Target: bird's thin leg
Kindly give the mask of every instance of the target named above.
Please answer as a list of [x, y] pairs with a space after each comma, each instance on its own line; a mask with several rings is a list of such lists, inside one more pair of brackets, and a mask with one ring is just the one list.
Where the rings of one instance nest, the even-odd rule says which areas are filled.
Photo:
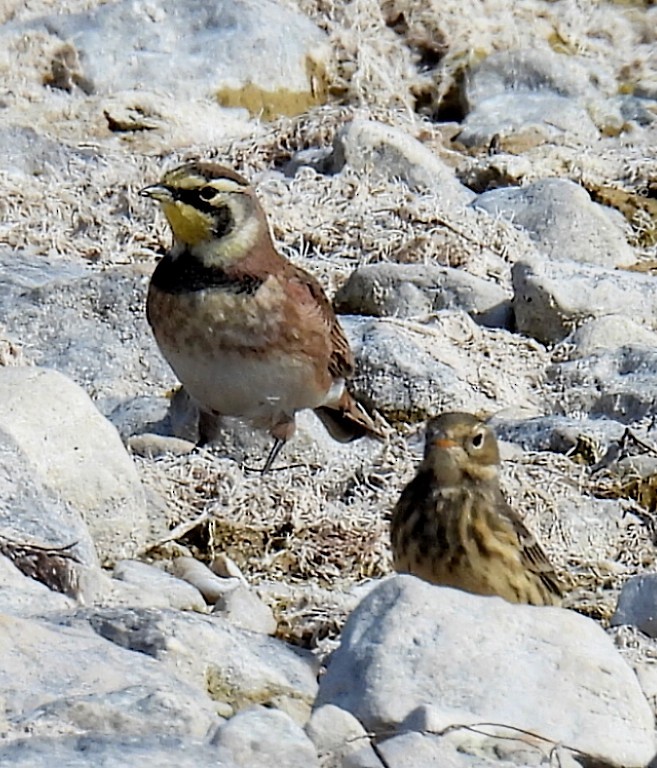
[[274, 439], [274, 445], [270, 451], [263, 468], [261, 472], [264, 476], [271, 468], [278, 455], [285, 444], [286, 441], [280, 438], [276, 437]]

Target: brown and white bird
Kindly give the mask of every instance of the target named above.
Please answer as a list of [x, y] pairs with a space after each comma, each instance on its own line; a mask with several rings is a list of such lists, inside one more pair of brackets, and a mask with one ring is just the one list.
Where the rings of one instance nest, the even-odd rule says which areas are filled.
[[202, 443], [208, 440], [205, 428], [216, 416], [238, 416], [258, 427], [268, 429], [276, 440], [262, 471], [268, 471], [282, 446], [294, 433], [296, 411], [312, 408], [335, 439], [346, 442], [367, 434], [384, 437], [381, 428], [347, 390], [346, 381], [354, 373], [354, 358], [345, 335], [318, 280], [280, 255], [273, 245], [265, 215], [248, 180], [228, 168], [209, 162], [191, 162], [166, 173], [160, 183], [144, 188], [140, 194], [159, 201], [173, 233], [173, 246], [155, 269], [148, 289], [147, 316], [160, 350], [201, 411], [200, 428]]
[[562, 594], [561, 583], [543, 550], [517, 514], [504, 499], [499, 486], [499, 450], [493, 430], [473, 415], [455, 412], [443, 414], [427, 422], [424, 458], [415, 477], [404, 489], [393, 511], [391, 533], [394, 567], [399, 572], [411, 573], [430, 582], [483, 595], [498, 595], [511, 602], [538, 605], [558, 605]]

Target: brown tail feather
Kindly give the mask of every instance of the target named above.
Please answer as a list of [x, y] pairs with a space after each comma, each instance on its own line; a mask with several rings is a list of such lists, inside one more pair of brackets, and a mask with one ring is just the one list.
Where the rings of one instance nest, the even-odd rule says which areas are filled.
[[390, 434], [390, 428], [382, 417], [376, 415], [371, 417], [360, 403], [345, 389], [337, 402], [316, 408], [315, 412], [331, 436], [339, 442], [350, 442], [367, 435], [383, 440]]

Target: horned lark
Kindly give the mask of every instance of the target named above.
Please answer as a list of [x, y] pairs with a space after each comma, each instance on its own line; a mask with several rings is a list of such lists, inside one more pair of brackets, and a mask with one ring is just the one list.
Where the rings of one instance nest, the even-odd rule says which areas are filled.
[[312, 407], [334, 439], [347, 442], [367, 434], [383, 437], [382, 430], [346, 389], [345, 382], [354, 372], [354, 360], [348, 341], [319, 282], [275, 251], [264, 212], [247, 180], [230, 169], [209, 162], [193, 162], [167, 172], [160, 183], [142, 189], [140, 194], [159, 201], [173, 233], [173, 247], [156, 267], [149, 284], [146, 313], [161, 352], [201, 410], [201, 442], [208, 441], [205, 426], [218, 416], [237, 416], [269, 430], [276, 440], [262, 471], [270, 468], [281, 447], [294, 433], [296, 411]]
[[496, 438], [491, 428], [468, 413], [446, 413], [428, 422], [424, 458], [414, 479], [405, 487], [393, 512], [391, 534], [394, 565], [397, 571], [411, 573], [430, 582], [484, 595], [498, 595], [511, 602], [544, 605], [559, 604], [562, 591], [561, 584], [541, 547], [503, 497], [499, 485], [498, 475], [500, 458]]

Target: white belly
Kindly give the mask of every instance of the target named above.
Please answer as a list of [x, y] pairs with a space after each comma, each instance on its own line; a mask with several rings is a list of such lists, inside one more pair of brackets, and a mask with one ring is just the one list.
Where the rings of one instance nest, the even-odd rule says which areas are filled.
[[323, 403], [327, 393], [318, 390], [315, 380], [316, 374], [308, 361], [294, 361], [285, 356], [261, 355], [245, 356], [235, 351], [227, 351], [216, 357], [194, 355], [190, 358], [181, 351], [167, 350], [166, 356], [172, 368], [188, 392], [204, 409], [221, 415], [241, 417], [250, 421], [256, 426], [270, 428], [281, 421], [291, 418], [297, 410], [317, 407]]

